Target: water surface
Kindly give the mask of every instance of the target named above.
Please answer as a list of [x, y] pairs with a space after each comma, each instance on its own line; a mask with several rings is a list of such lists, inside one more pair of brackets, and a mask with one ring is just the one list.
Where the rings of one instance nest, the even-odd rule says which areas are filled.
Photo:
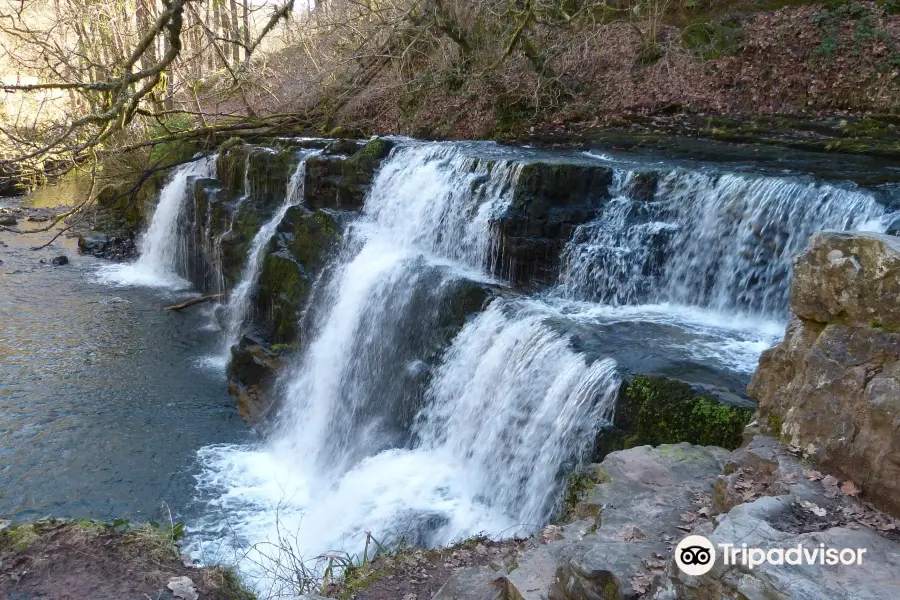
[[[249, 434], [226, 390], [221, 374], [196, 366], [196, 357], [207, 354], [216, 344], [218, 333], [210, 330], [208, 316], [198, 309], [173, 314], [160, 308], [185, 296], [143, 288], [113, 288], [95, 281], [100, 260], [78, 256], [74, 240], [63, 237], [46, 250], [31, 251], [37, 239], [0, 231], [0, 391], [0, 518], [25, 519], [44, 516], [109, 519], [158, 519], [161, 503], [166, 502], [177, 518], [190, 519], [194, 482], [195, 450], [212, 443], [247, 441]], [[66, 253], [71, 264], [57, 267], [39, 262]], [[47, 206], [48, 192], [43, 190], [39, 204]]]

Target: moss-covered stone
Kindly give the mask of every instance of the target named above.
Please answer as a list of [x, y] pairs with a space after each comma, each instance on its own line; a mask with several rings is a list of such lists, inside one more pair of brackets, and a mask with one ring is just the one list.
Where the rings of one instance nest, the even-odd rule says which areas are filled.
[[298, 344], [299, 324], [300, 315], [307, 302], [313, 278], [323, 265], [329, 252], [339, 239], [339, 228], [334, 216], [324, 211], [311, 212], [300, 205], [288, 210], [278, 229], [277, 234], [264, 261], [259, 280], [256, 307], [261, 323], [268, 331], [270, 342], [277, 344]]
[[752, 416], [752, 409], [726, 404], [709, 395], [696, 392], [691, 386], [683, 382], [659, 377], [638, 376], [623, 384], [617, 402], [613, 426], [601, 431], [596, 440], [595, 460], [600, 460], [610, 452], [645, 445], [674, 444], [684, 442], [704, 446], [717, 446], [728, 449], [735, 449], [741, 445], [743, 431]]
[[378, 159], [382, 159], [387, 157], [394, 146], [394, 143], [383, 138], [375, 138], [367, 143], [358, 153], [360, 157], [364, 157]]
[[362, 207], [366, 193], [383, 158], [389, 153], [394, 143], [378, 138], [371, 141], [348, 158], [336, 156], [313, 156], [308, 159], [305, 178], [307, 203], [311, 208], [329, 208], [347, 210], [357, 210]]

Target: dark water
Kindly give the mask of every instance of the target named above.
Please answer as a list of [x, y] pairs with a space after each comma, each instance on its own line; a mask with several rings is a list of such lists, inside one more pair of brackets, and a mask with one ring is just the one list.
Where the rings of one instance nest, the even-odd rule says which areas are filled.
[[[150, 519], [157, 518], [165, 501], [177, 518], [191, 519], [196, 450], [211, 443], [244, 441], [250, 436], [225, 388], [222, 374], [197, 365], [196, 360], [214, 351], [218, 332], [209, 329], [210, 318], [200, 309], [171, 314], [160, 308], [184, 297], [140, 288], [114, 288], [93, 281], [100, 261], [77, 255], [74, 240], [62, 238], [50, 248], [37, 252], [28, 249], [37, 239], [0, 231], [0, 357], [0, 518], [26, 519], [39, 516]], [[57, 267], [39, 262], [65, 253], [72, 263]]]

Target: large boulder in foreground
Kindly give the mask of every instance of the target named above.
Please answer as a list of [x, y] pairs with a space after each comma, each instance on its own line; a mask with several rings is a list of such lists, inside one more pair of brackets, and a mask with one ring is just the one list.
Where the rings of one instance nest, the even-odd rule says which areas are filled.
[[804, 450], [821, 466], [854, 481], [871, 501], [895, 514], [900, 514], [900, 239], [876, 234], [827, 233], [813, 235], [809, 249], [795, 259], [791, 299], [792, 317], [783, 342], [764, 353], [748, 390], [759, 403], [759, 427]]

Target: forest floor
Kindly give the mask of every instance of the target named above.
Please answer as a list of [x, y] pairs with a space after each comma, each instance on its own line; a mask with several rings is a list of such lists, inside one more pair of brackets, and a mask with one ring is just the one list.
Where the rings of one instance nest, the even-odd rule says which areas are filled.
[[[400, 134], [429, 139], [488, 139], [525, 142], [559, 142], [590, 139], [614, 130], [643, 135], [677, 135], [734, 142], [757, 143], [818, 151], [870, 154], [894, 158], [900, 155], [900, 0], [858, 1], [852, 0], [704, 1], [671, 4], [659, 30], [659, 55], [649, 60], [642, 54], [642, 38], [631, 22], [616, 20], [576, 25], [536, 27], [531, 36], [555, 78], [537, 76], [521, 56], [494, 61], [497, 41], [486, 41], [465, 60], [442, 48], [418, 63], [382, 65], [377, 75], [348, 90], [321, 90], [330, 109], [319, 134], [344, 135]], [[254, 103], [261, 112], [304, 111], [303, 73], [296, 72], [302, 48], [289, 48], [272, 59], [269, 87]]]

